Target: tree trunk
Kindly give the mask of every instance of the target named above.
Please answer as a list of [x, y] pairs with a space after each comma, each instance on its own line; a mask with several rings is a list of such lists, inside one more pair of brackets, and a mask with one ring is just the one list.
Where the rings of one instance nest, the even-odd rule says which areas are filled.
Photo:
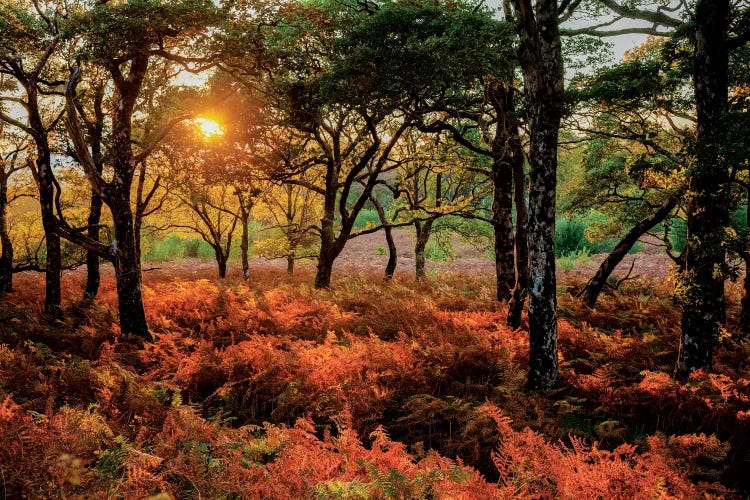
[[57, 229], [57, 219], [54, 214], [54, 183], [52, 178], [51, 161], [48, 144], [37, 144], [37, 173], [39, 189], [39, 196], [46, 247], [45, 280], [45, 296], [44, 311], [47, 316], [56, 319], [61, 319], [63, 315], [61, 305], [61, 276], [62, 272], [61, 255], [61, 241]]
[[0, 182], [0, 244], [2, 248], [0, 256], [0, 294], [13, 291], [12, 285], [13, 271], [13, 246], [12, 241], [9, 236], [8, 217], [7, 179], [3, 178]]
[[523, 152], [517, 126], [513, 143], [519, 152], [513, 166], [514, 186], [514, 198], [516, 209], [515, 256], [516, 281], [508, 307], [507, 323], [509, 327], [516, 329], [521, 327], [521, 318], [528, 289], [529, 277], [528, 219], [528, 211], [526, 199], [526, 185], [524, 169]]
[[320, 233], [321, 243], [319, 253], [317, 269], [314, 285], [315, 289], [329, 288], [330, 286], [333, 263], [337, 255], [334, 250], [335, 238], [334, 229], [336, 194], [333, 167], [329, 164], [326, 176], [326, 194], [324, 198], [324, 207]]
[[[88, 251], [86, 259], [87, 271], [87, 278], [84, 293], [84, 300], [93, 301], [97, 296], [100, 284], [100, 261], [98, 255], [92, 251]], [[88, 219], [88, 237], [95, 241], [99, 241], [100, 237], [100, 227], [101, 215], [103, 203], [101, 197], [92, 191], [90, 202], [90, 207]]]
[[228, 255], [224, 255], [221, 249], [215, 249], [215, 258], [217, 263], [218, 269], [219, 278], [222, 279], [226, 278], [227, 266]]
[[240, 216], [240, 221], [242, 225], [241, 236], [241, 242], [240, 246], [241, 252], [241, 260], [243, 279], [248, 280], [250, 275], [249, 274], [249, 213], [242, 209]]
[[45, 298], [44, 309], [45, 315], [55, 319], [61, 319], [63, 315], [61, 305], [61, 275], [62, 271], [61, 256], [61, 243], [58, 231], [58, 221], [55, 215], [55, 189], [56, 182], [51, 164], [51, 153], [47, 135], [47, 130], [42, 120], [38, 105], [38, 97], [36, 87], [32, 85], [26, 85], [26, 92], [28, 96], [28, 105], [27, 109], [30, 128], [35, 131], [34, 138], [37, 153], [35, 175], [38, 187], [40, 208], [46, 244], [45, 285]]
[[741, 300], [740, 331], [745, 334], [750, 333], [750, 250], [746, 250], [742, 255], [745, 267], [745, 275], [743, 281], [743, 296]]
[[416, 238], [414, 250], [415, 254], [415, 270], [417, 282], [423, 280], [426, 276], [425, 263], [426, 265], [425, 250], [431, 234], [432, 220], [425, 221], [415, 221]]
[[290, 253], [286, 256], [287, 262], [287, 274], [291, 276], [291, 274], [292, 276], [294, 271], [295, 261], [294, 255]]
[[494, 246], [496, 277], [496, 297], [498, 301], [508, 301], [511, 297], [511, 291], [515, 283], [513, 226], [512, 215], [513, 193], [513, 167], [518, 152], [511, 143], [511, 139], [518, 134], [517, 128], [518, 124], [514, 117], [512, 83], [491, 81], [486, 84], [486, 93], [498, 116], [495, 135], [491, 145], [492, 159], [493, 202], [492, 207], [492, 222], [494, 234]]
[[114, 221], [115, 246], [115, 268], [121, 333], [125, 336], [133, 336], [145, 339], [150, 336], [142, 298], [140, 256], [138, 252], [133, 218], [130, 204], [129, 191], [119, 190], [114, 192], [121, 196], [110, 206]]
[[[93, 99], [95, 120], [87, 125], [92, 158], [99, 176], [103, 174], [104, 158], [102, 150], [105, 114], [103, 108], [104, 84], [94, 85]], [[100, 284], [100, 260], [98, 255], [92, 251], [88, 251], [86, 260], [87, 268], [87, 279], [84, 291], [84, 300], [93, 301], [97, 296]], [[88, 237], [96, 242], [100, 242], [100, 226], [103, 201], [100, 195], [92, 188], [88, 221]], [[138, 256], [140, 254], [140, 241], [138, 238], [137, 245]], [[139, 236], [140, 226], [136, 225], [136, 236]]]
[[722, 243], [724, 229], [728, 224], [728, 199], [727, 192], [728, 170], [721, 150], [725, 133], [725, 118], [728, 105], [728, 58], [727, 39], [729, 0], [698, 0], [695, 10], [696, 25], [693, 81], [695, 90], [697, 122], [696, 162], [688, 173], [689, 185], [685, 285], [683, 301], [682, 334], [676, 376], [685, 379], [694, 369], [711, 369], [713, 348], [720, 327], [725, 321], [724, 277], [717, 271], [725, 262], [725, 253]]
[[529, 303], [528, 310], [530, 343], [528, 387], [534, 390], [551, 389], [558, 385], [555, 253], [555, 212], [558, 134], [563, 110], [564, 76], [556, 0], [539, 0], [534, 7], [530, 0], [514, 0], [514, 5], [519, 16], [519, 33], [520, 37], [519, 56], [526, 89], [530, 144], [529, 245], [530, 275]]
[[316, 275], [314, 285], [315, 289], [329, 288], [330, 286], [333, 264], [335, 257], [330, 254], [328, 250], [325, 253], [321, 247], [321, 252], [318, 258], [318, 262]]
[[383, 224], [386, 241], [388, 248], [388, 260], [385, 268], [384, 277], [384, 281], [388, 281], [392, 279], [397, 265], [397, 250], [392, 232], [393, 228], [389, 224], [385, 211], [380, 203], [374, 195], [370, 195], [370, 200], [374, 206], [378, 214], [382, 226]]
[[388, 248], [388, 260], [385, 268], [384, 279], [386, 282], [393, 278], [397, 264], [397, 249], [393, 237], [391, 225], [384, 228], [386, 240]]
[[660, 207], [656, 212], [642, 220], [625, 235], [602, 263], [594, 276], [587, 284], [581, 292], [584, 301], [587, 306], [593, 308], [610, 275], [631, 249], [638, 239], [667, 217], [675, 207], [683, 192], [679, 191], [672, 194]]
[[[512, 218], [512, 177], [509, 166], [503, 161], [504, 165], [499, 167], [493, 166], [493, 182], [494, 186], [492, 223], [494, 234], [494, 246], [496, 281], [496, 300], [501, 301], [508, 301], [511, 297], [511, 290], [515, 282], [513, 229]], [[500, 163], [494, 160], [493, 164]]]
[[740, 331], [745, 334], [750, 333], [750, 188], [747, 188], [747, 195], [748, 200], [746, 208], [746, 226], [747, 230], [746, 239], [746, 246], [741, 255], [743, 259], [745, 267], [745, 275], [743, 281], [743, 296], [741, 300]]
[[45, 314], [52, 318], [61, 319], [63, 316], [61, 305], [61, 277], [62, 273], [61, 256], [61, 238], [54, 232], [57, 226], [53, 224], [45, 224], [46, 242], [46, 259], [45, 282]]

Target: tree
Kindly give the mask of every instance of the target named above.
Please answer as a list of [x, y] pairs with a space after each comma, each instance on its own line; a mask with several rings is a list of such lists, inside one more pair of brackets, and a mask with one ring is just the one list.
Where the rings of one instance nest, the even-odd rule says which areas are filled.
[[682, 336], [676, 373], [677, 377], [686, 377], [693, 371], [700, 368], [711, 369], [713, 345], [718, 336], [719, 328], [725, 321], [724, 277], [716, 270], [725, 264], [725, 251], [722, 244], [725, 229], [728, 225], [728, 189], [729, 171], [722, 150], [726, 132], [728, 105], [728, 52], [729, 0], [697, 0], [694, 13], [695, 37], [693, 76], [697, 122], [695, 150], [695, 161], [688, 171], [688, 231], [685, 261], [687, 281], [683, 296]]
[[[662, 53], [665, 45], [657, 40], [651, 40], [636, 50], [623, 62], [615, 66], [598, 70], [595, 74], [575, 77], [568, 92], [569, 102], [577, 104], [576, 113], [569, 121], [569, 128], [577, 132], [576, 140], [584, 145], [584, 162], [562, 209], [580, 214], [595, 210], [608, 218], [598, 229], [596, 234], [622, 238], [600, 266], [597, 272], [580, 293], [587, 305], [592, 308], [615, 268], [641, 237], [675, 213], [685, 192], [684, 170], [690, 159], [682, 145], [694, 135], [693, 101], [685, 97], [684, 89], [689, 80], [683, 65], [665, 60]], [[669, 247], [669, 239], [665, 232], [665, 246]]]
[[243, 276], [247, 276], [247, 249], [248, 245], [247, 226], [256, 192], [245, 186], [250, 175], [248, 165], [232, 153], [230, 142], [218, 131], [212, 136], [204, 136], [197, 128], [200, 122], [185, 122], [162, 148], [162, 156], [169, 165], [163, 176], [165, 187], [170, 194], [179, 201], [178, 209], [172, 211], [171, 227], [188, 229], [198, 234], [213, 250], [220, 278], [225, 278], [234, 235], [238, 223], [244, 225], [243, 249], [244, 253]]
[[[713, 345], [725, 318], [724, 279], [726, 227], [728, 223], [729, 168], [722, 146], [725, 142], [727, 129], [729, 52], [733, 49], [744, 45], [750, 38], [743, 7], [730, 8], [728, 1], [697, 1], [692, 7], [681, 3], [675, 7], [644, 8], [638, 3], [621, 3], [615, 0], [597, 0], [600, 5], [621, 19], [626, 18], [644, 20], [652, 24], [649, 28], [631, 28], [629, 32], [645, 32], [661, 36], [673, 35], [678, 39], [687, 35], [692, 43], [692, 77], [696, 114], [696, 133], [693, 150], [694, 160], [687, 171], [687, 220], [688, 232], [684, 274], [681, 289], [683, 308], [681, 346], [676, 372], [677, 377], [685, 377], [695, 369], [711, 367]], [[599, 36], [611, 35], [613, 31], [596, 29], [612, 23], [574, 31]]]
[[[323, 196], [324, 214], [318, 231], [322, 240], [315, 286], [329, 286], [333, 262], [351, 237], [357, 216], [368, 200], [378, 178], [395, 165], [388, 157], [404, 132], [416, 123], [418, 114], [431, 112], [435, 99], [459, 99], [469, 83], [481, 79], [489, 67], [487, 54], [497, 53], [507, 37], [487, 11], [459, 3], [421, 4], [403, 1], [368, 4], [366, 9], [339, 3], [304, 4], [270, 14], [263, 27], [248, 30], [248, 43], [265, 47], [265, 56], [232, 63], [243, 76], [253, 73], [264, 60], [269, 67], [266, 95], [277, 110], [281, 126], [293, 128], [306, 137], [310, 145], [309, 168], [319, 170], [320, 184], [305, 186]], [[275, 34], [259, 41], [257, 33], [264, 33], [265, 26], [272, 26]], [[299, 170], [280, 174], [293, 177]], [[470, 32], [478, 34], [471, 37], [464, 36]]]
[[61, 117], [60, 113], [47, 117], [43, 110], [42, 99], [47, 95], [59, 93], [61, 82], [56, 74], [51, 61], [61, 41], [59, 22], [63, 13], [59, 5], [52, 4], [50, 11], [45, 12], [39, 2], [17, 6], [6, 4], [0, 7], [0, 72], [11, 77], [18, 86], [19, 94], [4, 95], [1, 101], [19, 104], [25, 112], [23, 117], [16, 118], [4, 112], [0, 112], [0, 119], [26, 133], [34, 141], [36, 152], [33, 172], [38, 186], [41, 215], [44, 228], [46, 249], [44, 313], [53, 318], [62, 318], [60, 278], [62, 271], [59, 220], [55, 212], [55, 197], [59, 187], [52, 168], [52, 152], [50, 144], [50, 134]]
[[[94, 190], [109, 208], [113, 218], [115, 243], [103, 256], [109, 255], [115, 267], [121, 330], [124, 335], [142, 339], [149, 336], [141, 292], [140, 258], [131, 202], [131, 191], [137, 166], [145, 160], [159, 141], [177, 123], [189, 117], [190, 113], [175, 116], [150, 138], [144, 138], [137, 154], [133, 149], [133, 116], [153, 58], [164, 58], [186, 64], [190, 60], [185, 46], [181, 46], [183, 54], [177, 55], [173, 48], [199, 33], [216, 20], [216, 10], [212, 2], [184, 0], [172, 2], [130, 2], [122, 4], [99, 3], [91, 9], [77, 14], [69, 20], [67, 35], [79, 45], [78, 57], [66, 85], [66, 127], [76, 154]], [[112, 176], [109, 180], [99, 173], [81, 129], [75, 90], [88, 64], [104, 69], [112, 83], [111, 145], [110, 156]]]
[[259, 254], [268, 258], [285, 258], [287, 263], [287, 274], [293, 275], [296, 260], [307, 258], [314, 258], [316, 254], [316, 249], [312, 248], [315, 238], [314, 230], [321, 215], [320, 197], [317, 193], [300, 185], [310, 181], [304, 180], [299, 183], [286, 182], [279, 185], [271, 183], [264, 188], [261, 196], [262, 204], [257, 207], [258, 218], [265, 223], [269, 232], [279, 231], [282, 237], [272, 236], [258, 242], [256, 250]]
[[[103, 176], [105, 159], [107, 152], [104, 139], [111, 139], [105, 136], [105, 107], [104, 103], [106, 80], [100, 77], [93, 76], [86, 83], [88, 92], [82, 92], [77, 96], [76, 105], [84, 127], [87, 141], [91, 151], [91, 158], [98, 174]], [[96, 251], [88, 250], [86, 258], [87, 277], [84, 292], [84, 300], [93, 301], [97, 296], [101, 280], [99, 267], [100, 261], [99, 255]], [[95, 190], [91, 189], [86, 231], [88, 238], [99, 243], [100, 237], [103, 202], [101, 197]], [[84, 110], [88, 107], [91, 111], [90, 115]], [[87, 103], [82, 102], [84, 97], [90, 102]], [[71, 152], [75, 157], [75, 152]]]
[[[431, 136], [412, 131], [406, 135], [394, 157], [400, 162], [392, 180], [382, 182], [390, 186], [394, 196], [399, 197], [391, 222], [381, 222], [386, 228], [391, 229], [394, 224], [401, 225], [400, 214], [410, 214], [405, 220], [411, 222], [415, 229], [415, 242], [414, 246], [416, 279], [421, 281], [425, 276], [425, 250], [430, 239], [436, 229], [440, 229], [437, 224], [448, 216], [474, 218], [488, 220], [481, 202], [489, 196], [488, 184], [482, 170], [478, 171], [476, 165], [484, 158], [478, 158], [459, 145], [438, 134]], [[452, 232], [450, 224], [445, 229]]]
[[533, 389], [552, 389], [558, 382], [555, 256], [554, 241], [558, 134], [563, 112], [564, 91], [563, 82], [564, 72], [558, 18], [558, 6], [556, 0], [511, 0], [519, 37], [519, 60], [524, 82], [530, 145], [529, 157], [530, 177], [528, 244], [529, 248], [529, 304], [530, 366], [527, 385]]
[[20, 171], [28, 168], [28, 162], [26, 150], [28, 146], [18, 137], [16, 141], [11, 140], [13, 136], [6, 133], [6, 125], [0, 121], [0, 252], [0, 294], [13, 291], [14, 255], [14, 247], [10, 232], [8, 211], [11, 203], [21, 197], [31, 195], [21, 190], [11, 190], [11, 177]]

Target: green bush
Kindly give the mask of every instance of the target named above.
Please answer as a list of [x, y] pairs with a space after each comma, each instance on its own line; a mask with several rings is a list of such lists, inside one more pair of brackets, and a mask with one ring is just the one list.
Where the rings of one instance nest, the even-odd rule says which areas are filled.
[[571, 255], [587, 248], [589, 243], [585, 236], [585, 232], [586, 226], [582, 221], [573, 219], [563, 218], [556, 219], [555, 244], [555, 252], [557, 257]]
[[[197, 258], [205, 260], [209, 260], [214, 259], [214, 252], [210, 245], [201, 239], [193, 238], [184, 238], [176, 234], [172, 234], [162, 240], [154, 240], [151, 244], [149, 250], [142, 255], [142, 261], [160, 262], [174, 259], [187, 258]], [[232, 249], [232, 256], [234, 256], [235, 252], [239, 253], [239, 246], [235, 245], [238, 247]]]
[[[593, 213], [574, 218], [563, 217], [556, 220], [555, 244], [556, 258], [586, 254], [608, 253], [612, 251], [618, 242], [620, 238], [609, 238], [598, 240], [589, 240], [586, 235], [587, 229], [606, 220], [604, 215]], [[642, 251], [642, 244], [636, 243], [629, 253], [636, 253]]]
[[454, 233], [446, 231], [437, 231], [432, 234], [425, 248], [425, 256], [428, 260], [439, 261], [446, 261], [454, 258], [454, 252], [451, 239]]
[[381, 222], [378, 214], [375, 209], [363, 208], [359, 213], [355, 222], [355, 229], [363, 229], [369, 226], [375, 226], [380, 225]]

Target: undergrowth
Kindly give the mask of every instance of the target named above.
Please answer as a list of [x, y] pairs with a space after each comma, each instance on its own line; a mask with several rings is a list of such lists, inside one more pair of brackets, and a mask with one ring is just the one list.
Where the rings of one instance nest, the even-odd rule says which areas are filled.
[[[383, 283], [378, 276], [351, 276], [327, 291], [312, 290], [305, 271], [295, 278], [271, 271], [255, 274], [251, 282], [214, 280], [170, 268], [146, 274], [144, 295], [154, 339], [135, 354], [119, 341], [112, 279], [106, 279], [98, 302], [88, 309], [73, 300], [66, 305], [67, 320], [49, 327], [38, 315], [41, 282], [28, 276], [0, 305], [0, 474], [4, 496], [87, 498], [609, 498], [739, 498], [748, 491], [750, 396], [747, 341], [727, 333], [716, 355], [716, 373], [697, 372], [684, 384], [669, 377], [676, 356], [679, 320], [666, 284], [635, 283], [605, 297], [594, 312], [569, 295], [561, 296], [560, 345], [562, 388], [541, 395], [524, 390], [528, 343], [526, 331], [506, 328], [504, 308], [494, 302], [490, 280], [462, 275], [447, 275], [415, 285], [412, 281]], [[81, 274], [65, 277], [66, 297], [79, 296]]]

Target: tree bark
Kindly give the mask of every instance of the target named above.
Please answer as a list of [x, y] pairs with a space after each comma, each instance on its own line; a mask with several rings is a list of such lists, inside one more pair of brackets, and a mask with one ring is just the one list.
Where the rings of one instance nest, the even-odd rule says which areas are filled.
[[144, 340], [150, 336], [142, 298], [140, 256], [137, 250], [135, 234], [129, 197], [125, 198], [129, 192], [122, 192], [123, 196], [118, 203], [112, 203], [114, 224], [115, 244], [115, 269], [121, 332], [125, 337], [134, 336]]
[[4, 175], [0, 182], [0, 243], [2, 252], [0, 255], [0, 294], [13, 291], [13, 263], [14, 257], [12, 241], [9, 236], [8, 215], [7, 179]]
[[[87, 278], [84, 293], [84, 300], [93, 301], [97, 296], [100, 284], [100, 261], [97, 253], [88, 250], [86, 258]], [[87, 221], [88, 225], [88, 237], [95, 241], [100, 241], [100, 226], [103, 203], [101, 197], [92, 191], [90, 202], [89, 216]]]
[[598, 297], [605, 286], [608, 279], [616, 267], [624, 258], [641, 236], [665, 219], [674, 209], [683, 193], [682, 191], [677, 191], [667, 198], [657, 211], [636, 224], [618, 243], [612, 251], [602, 263], [596, 273], [583, 289], [581, 293], [584, 303], [589, 307], [595, 307]]
[[390, 281], [393, 277], [397, 264], [397, 250], [392, 232], [393, 229], [388, 220], [385, 211], [380, 203], [375, 196], [371, 195], [370, 200], [374, 206], [378, 214], [380, 222], [383, 225], [386, 241], [388, 248], [388, 259], [384, 273], [384, 281]]
[[334, 225], [337, 189], [336, 184], [337, 171], [331, 161], [327, 167], [327, 171], [325, 181], [325, 190], [323, 216], [321, 222], [321, 229], [320, 234], [321, 244], [318, 258], [318, 262], [314, 285], [316, 289], [326, 288], [330, 287], [333, 263], [337, 255], [334, 248], [336, 240], [334, 230]]
[[516, 208], [516, 229], [514, 242], [515, 248], [515, 271], [516, 280], [508, 306], [508, 313], [507, 322], [508, 326], [515, 329], [520, 328], [522, 312], [524, 308], [525, 300], [528, 291], [529, 277], [528, 217], [528, 211], [526, 199], [526, 184], [522, 148], [520, 138], [516, 127], [516, 137], [513, 144], [517, 144], [519, 161], [514, 162], [513, 168], [514, 184], [514, 200]]
[[317, 270], [314, 285], [315, 289], [329, 288], [330, 286], [333, 264], [335, 257], [331, 256], [328, 252], [323, 252], [321, 248], [321, 252], [318, 258]]
[[286, 258], [287, 260], [287, 274], [291, 276], [292, 275], [293, 275], [295, 263], [295, 259], [293, 254], [288, 254]]
[[724, 265], [725, 253], [722, 243], [724, 229], [728, 224], [728, 197], [727, 193], [728, 169], [721, 150], [725, 133], [725, 121], [728, 105], [728, 58], [727, 37], [729, 4], [728, 0], [697, 0], [695, 11], [696, 25], [693, 80], [695, 92], [697, 121], [696, 160], [688, 173], [687, 237], [685, 282], [683, 304], [681, 345], [676, 370], [677, 378], [686, 378], [694, 369], [711, 369], [713, 348], [720, 326], [725, 322], [724, 278], [718, 270]]
[[385, 268], [384, 277], [384, 281], [389, 281], [393, 278], [397, 264], [397, 248], [392, 233], [394, 229], [390, 226], [385, 226], [384, 230], [388, 251], [388, 260]]
[[564, 88], [563, 83], [564, 72], [558, 21], [557, 0], [538, 0], [533, 8], [531, 0], [513, 0], [517, 16], [520, 39], [519, 54], [527, 98], [527, 109], [530, 134], [529, 250], [530, 270], [529, 304], [528, 309], [530, 345], [528, 387], [534, 390], [552, 389], [558, 385], [556, 302], [555, 245], [554, 240], [558, 135], [563, 109]]
[[750, 251], [746, 250], [742, 256], [745, 267], [745, 275], [743, 281], [743, 295], [741, 299], [740, 330], [742, 333], [746, 334], [750, 333]]
[[112, 121], [112, 154], [114, 175], [111, 183], [107, 187], [107, 199], [114, 222], [116, 252], [115, 263], [121, 333], [126, 336], [133, 336], [145, 339], [150, 337], [141, 292], [140, 237], [136, 232], [130, 197], [136, 164], [132, 149], [132, 117], [136, 100], [148, 67], [148, 56], [142, 55], [133, 59], [127, 79], [119, 82], [116, 87], [113, 99], [115, 103]]
[[217, 263], [218, 269], [219, 278], [222, 279], [226, 278], [227, 265], [228, 255], [224, 255], [221, 248], [218, 249], [214, 248], [215, 252], [215, 258]]
[[743, 295], [741, 301], [741, 305], [740, 322], [739, 326], [742, 333], [746, 334], [750, 333], [750, 187], [747, 188], [748, 201], [746, 209], [746, 226], [747, 230], [746, 239], [746, 246], [742, 255], [745, 268], [745, 275], [743, 281]]
[[52, 170], [51, 157], [51, 152], [46, 128], [42, 120], [38, 104], [38, 92], [33, 82], [26, 82], [25, 89], [28, 97], [27, 108], [30, 129], [35, 143], [37, 156], [36, 161], [35, 176], [38, 186], [40, 207], [45, 238], [46, 252], [45, 277], [45, 293], [44, 314], [54, 319], [61, 319], [63, 315], [61, 304], [61, 276], [62, 270], [60, 237], [57, 231], [58, 227], [58, 221], [55, 215], [55, 200], [56, 181]]
[[248, 280], [250, 276], [249, 271], [249, 213], [242, 208], [240, 215], [240, 223], [242, 224], [240, 248], [241, 250], [241, 260], [243, 279]]
[[[518, 160], [518, 151], [511, 142], [518, 133], [515, 115], [512, 82], [491, 82], [486, 83], [485, 92], [498, 115], [495, 135], [490, 147], [492, 155], [492, 172], [491, 176], [493, 185], [492, 223], [494, 234], [494, 246], [496, 277], [496, 297], [498, 301], [508, 301], [511, 297], [511, 291], [515, 283], [514, 248], [512, 212], [513, 198], [513, 166]], [[523, 162], [522, 155], [519, 160]]]
[[39, 198], [42, 215], [42, 222], [45, 235], [46, 254], [45, 275], [45, 291], [44, 314], [54, 319], [61, 319], [63, 315], [61, 304], [61, 276], [62, 272], [61, 241], [57, 232], [58, 226], [57, 219], [54, 213], [54, 184], [51, 167], [51, 157], [46, 137], [37, 139], [37, 154], [36, 167], [39, 191]]
[[[93, 105], [94, 109], [94, 120], [87, 125], [89, 140], [93, 162], [99, 175], [103, 174], [104, 160], [102, 148], [105, 116], [103, 108], [104, 84], [100, 83], [94, 87]], [[100, 284], [100, 260], [98, 254], [92, 251], [87, 251], [86, 263], [87, 267], [87, 278], [84, 290], [84, 300], [93, 301], [97, 296]], [[100, 226], [103, 201], [99, 193], [92, 189], [88, 219], [88, 236], [92, 241], [100, 242]], [[138, 253], [140, 256], [140, 244], [138, 244]], [[137, 230], [136, 236], [140, 233], [138, 227]]]
[[426, 271], [425, 267], [426, 263], [425, 252], [426, 246], [431, 235], [433, 220], [431, 219], [425, 221], [415, 221], [416, 239], [414, 248], [415, 256], [415, 272], [417, 281], [423, 280], [426, 276]]

